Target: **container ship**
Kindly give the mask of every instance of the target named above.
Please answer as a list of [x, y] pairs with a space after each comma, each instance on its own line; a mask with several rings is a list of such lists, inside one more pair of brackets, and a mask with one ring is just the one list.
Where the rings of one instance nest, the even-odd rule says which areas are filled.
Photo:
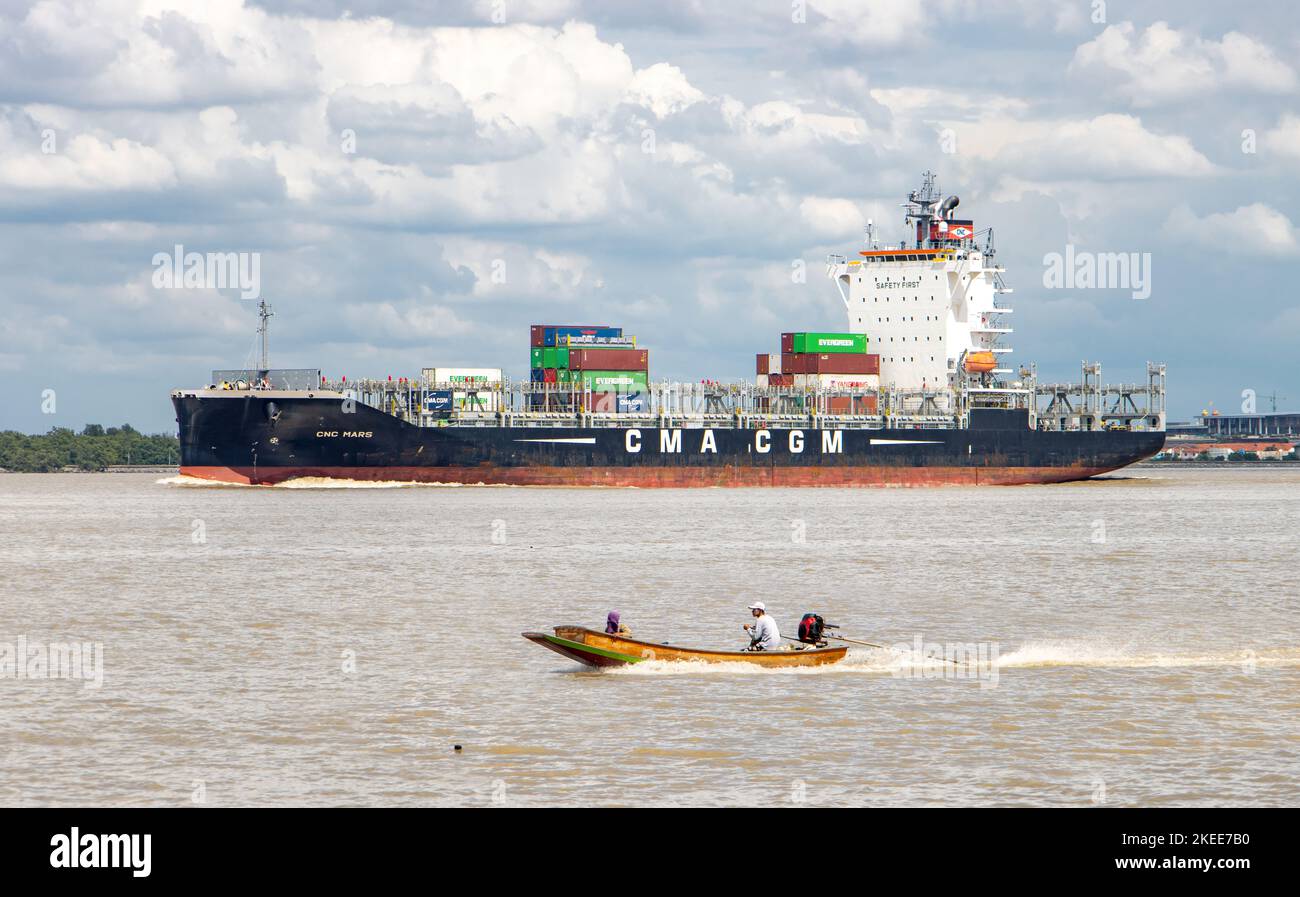
[[1165, 443], [1165, 367], [1148, 362], [1146, 383], [1104, 385], [1099, 364], [1084, 362], [1080, 383], [1040, 383], [1034, 367], [1006, 367], [1010, 291], [995, 260], [994, 233], [956, 215], [959, 199], [938, 193], [933, 173], [925, 173], [922, 187], [907, 196], [904, 241], [883, 247], [868, 223], [866, 245], [853, 259], [832, 254], [826, 266], [847, 314], [844, 331], [790, 331], [779, 336], [779, 351], [757, 353], [753, 381], [675, 383], [650, 379], [649, 351], [621, 327], [609, 324], [531, 325], [529, 332], [529, 378], [512, 380], [498, 368], [424, 368], [419, 377], [353, 380], [324, 378], [318, 369], [273, 369], [267, 359], [268, 306], [260, 305], [261, 367], [214, 372], [208, 387], [174, 390], [183, 475], [244, 484], [273, 484], [300, 477], [463, 484], [644, 487], [849, 486], [1054, 483], [1093, 477], [1156, 454]]

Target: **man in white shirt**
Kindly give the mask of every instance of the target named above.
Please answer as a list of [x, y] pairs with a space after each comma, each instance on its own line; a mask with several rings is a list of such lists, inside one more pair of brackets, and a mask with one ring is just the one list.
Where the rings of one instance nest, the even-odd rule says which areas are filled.
[[743, 628], [750, 633], [751, 643], [747, 650], [755, 651], [760, 650], [777, 650], [780, 646], [781, 637], [776, 623], [773, 618], [766, 613], [765, 604], [761, 601], [748, 606], [757, 622], [750, 624], [745, 624]]

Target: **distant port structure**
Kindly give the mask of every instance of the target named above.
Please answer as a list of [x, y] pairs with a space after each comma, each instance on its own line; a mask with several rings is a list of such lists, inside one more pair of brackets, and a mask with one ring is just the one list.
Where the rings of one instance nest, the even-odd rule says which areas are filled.
[[1214, 438], [1243, 437], [1300, 436], [1300, 412], [1271, 412], [1248, 414], [1221, 414], [1217, 412], [1203, 412], [1201, 416], [1186, 422], [1170, 422], [1167, 426], [1169, 436], [1200, 436]]

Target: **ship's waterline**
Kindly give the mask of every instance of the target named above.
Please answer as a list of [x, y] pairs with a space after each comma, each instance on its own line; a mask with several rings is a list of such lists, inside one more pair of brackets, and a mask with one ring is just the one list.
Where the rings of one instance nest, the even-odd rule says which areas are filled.
[[[1300, 793], [1300, 628], [1287, 585], [1293, 571], [1285, 534], [1300, 511], [1300, 471], [1263, 467], [1231, 470], [1155, 470], [1079, 483], [1017, 489], [631, 490], [447, 488], [314, 480], [255, 490], [145, 474], [0, 476], [0, 528], [6, 537], [6, 598], [0, 605], [0, 644], [103, 646], [96, 689], [73, 677], [1, 676], [0, 800], [6, 804], [421, 804], [1002, 805], [1293, 804]], [[519, 631], [572, 622], [598, 627], [617, 608], [636, 638], [693, 647], [738, 648], [751, 601], [763, 599], [786, 631], [808, 610], [895, 651], [854, 648], [841, 664], [770, 671], [725, 663], [714, 669], [650, 661], [613, 672], [591, 672], [520, 639]], [[983, 652], [997, 676], [946, 677], [905, 649], [918, 642]]]

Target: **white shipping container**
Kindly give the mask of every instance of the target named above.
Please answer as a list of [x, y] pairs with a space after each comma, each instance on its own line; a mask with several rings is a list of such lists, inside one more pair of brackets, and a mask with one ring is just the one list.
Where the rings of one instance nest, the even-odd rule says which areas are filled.
[[760, 388], [764, 388], [768, 387], [769, 383], [768, 375], [758, 374], [760, 375], [756, 375], [756, 387]]
[[768, 374], [778, 374], [783, 373], [781, 366], [781, 355], [778, 353], [768, 354]]
[[456, 391], [452, 394], [455, 410], [495, 413], [500, 407], [500, 395], [496, 392], [487, 392], [483, 391], [470, 393], [460, 391]]
[[878, 374], [794, 374], [794, 386], [801, 388], [836, 389], [851, 392], [874, 392], [879, 390], [880, 380]]
[[502, 383], [502, 368], [468, 368], [436, 367], [422, 369], [422, 379], [425, 384], [433, 386], [471, 386], [479, 387]]

